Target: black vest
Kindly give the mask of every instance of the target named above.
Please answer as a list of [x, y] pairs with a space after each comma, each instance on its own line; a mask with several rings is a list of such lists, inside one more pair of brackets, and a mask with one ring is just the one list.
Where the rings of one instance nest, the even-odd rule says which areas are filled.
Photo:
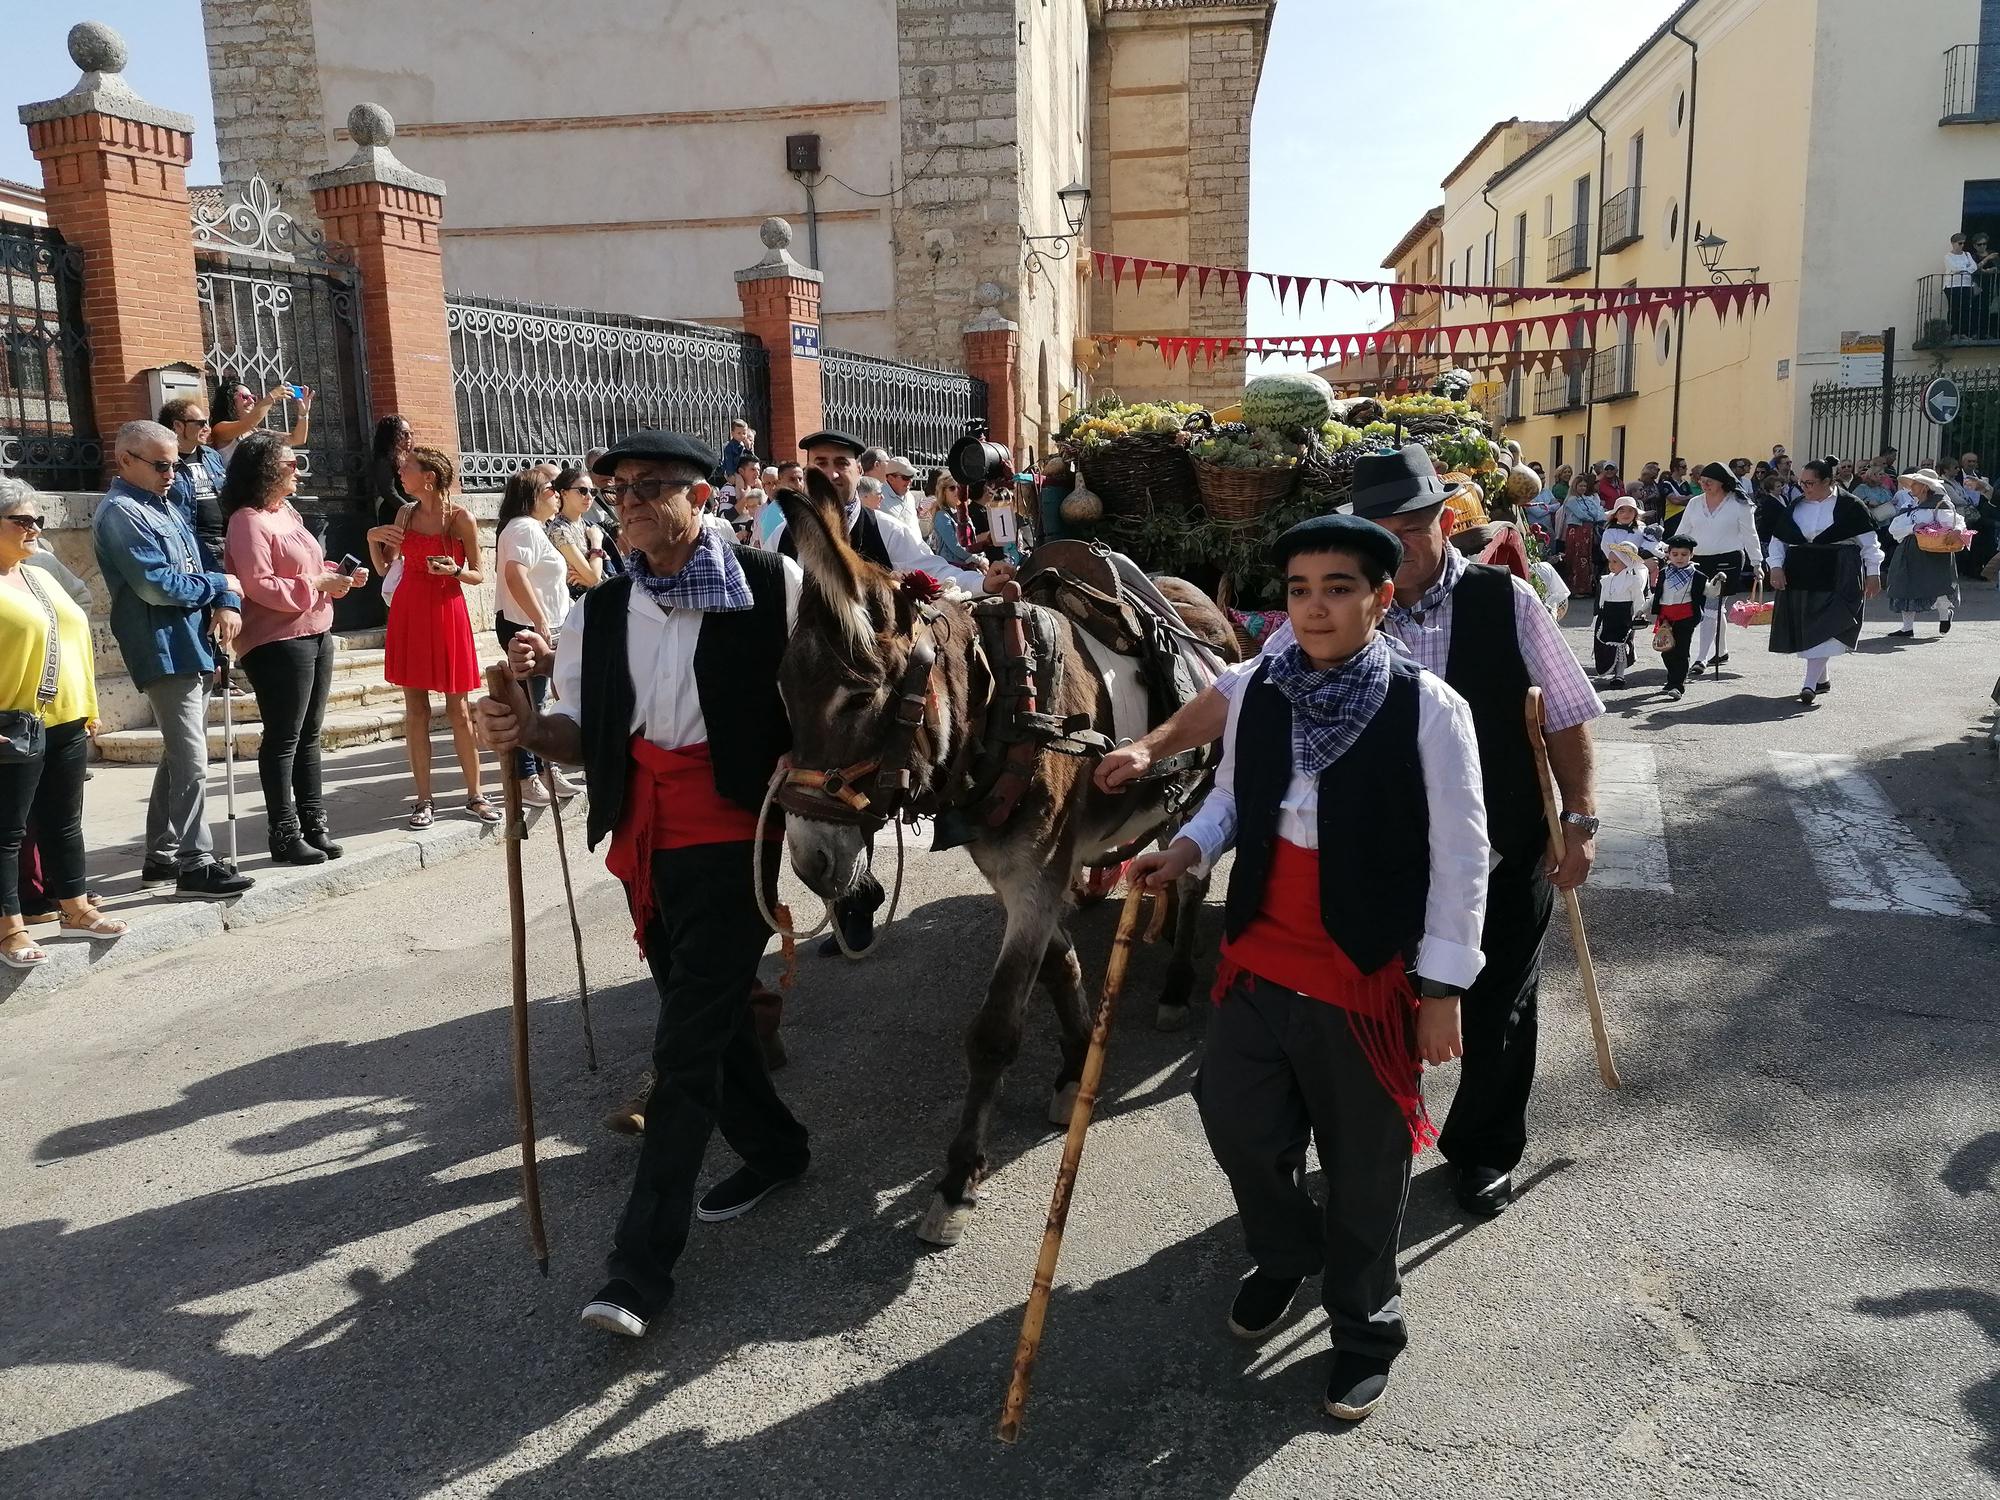
[[[778, 670], [789, 636], [783, 566], [776, 556], [730, 544], [752, 589], [753, 607], [748, 611], [705, 612], [693, 661], [694, 686], [706, 725], [716, 789], [723, 798], [755, 812], [759, 808], [778, 760], [791, 746], [788, 722], [777, 684]], [[618, 824], [631, 766], [629, 747], [636, 697], [628, 668], [627, 639], [631, 578], [618, 576], [599, 585], [586, 596], [580, 718], [589, 801], [587, 844], [592, 848]]]
[[1483, 792], [1490, 844], [1502, 858], [1523, 859], [1537, 856], [1546, 848], [1547, 828], [1525, 715], [1527, 692], [1532, 683], [1517, 637], [1513, 575], [1503, 567], [1470, 564], [1452, 594], [1451, 638], [1444, 678], [1470, 706], [1481, 763]]
[[[865, 506], [860, 506], [849, 530], [849, 542], [859, 555], [887, 570], [894, 570], [886, 545], [882, 539], [877, 515]], [[785, 556], [797, 558], [796, 544], [788, 525], [781, 537], [778, 550]]]
[[[1429, 884], [1428, 805], [1418, 748], [1420, 701], [1417, 666], [1396, 656], [1386, 700], [1354, 745], [1322, 774], [1319, 784], [1318, 823], [1322, 920], [1327, 933], [1362, 973], [1371, 974], [1399, 955], [1412, 965], [1424, 931]], [[1235, 860], [1225, 902], [1225, 932], [1232, 940], [1244, 931], [1261, 906], [1274, 857], [1281, 800], [1293, 774], [1292, 709], [1283, 693], [1268, 681], [1269, 665], [1263, 664], [1246, 687], [1235, 740], [1235, 795], [1239, 823]]]

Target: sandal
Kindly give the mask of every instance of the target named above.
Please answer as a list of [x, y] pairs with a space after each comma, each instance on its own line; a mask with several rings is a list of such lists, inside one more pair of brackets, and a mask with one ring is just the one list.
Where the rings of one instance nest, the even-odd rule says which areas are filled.
[[24, 926], [34, 926], [58, 921], [61, 915], [59, 910], [51, 910], [43, 913], [24, 914], [22, 918]]
[[414, 830], [426, 829], [433, 825], [435, 816], [433, 798], [419, 798], [408, 820], [408, 827]]
[[113, 941], [129, 932], [129, 925], [121, 920], [109, 917], [93, 906], [89, 910], [88, 920], [80, 922], [74, 922], [65, 917], [60, 918], [60, 930], [66, 932], [77, 932], [97, 941]]
[[501, 815], [483, 795], [468, 799], [464, 809], [483, 823], [496, 824], [502, 821]]
[[[40, 966], [48, 961], [49, 955], [29, 938], [25, 931], [16, 931], [0, 939], [0, 963], [20, 971]], [[22, 940], [18, 947], [11, 944], [16, 937]]]

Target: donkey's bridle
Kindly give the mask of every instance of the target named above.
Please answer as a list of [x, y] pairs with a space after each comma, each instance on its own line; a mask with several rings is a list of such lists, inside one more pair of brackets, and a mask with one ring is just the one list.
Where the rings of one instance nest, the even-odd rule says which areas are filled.
[[938, 653], [928, 628], [915, 641], [898, 684], [894, 720], [879, 756], [831, 770], [794, 766], [785, 771], [776, 799], [785, 812], [814, 820], [857, 826], [876, 832], [898, 813], [910, 795], [916, 736], [924, 728], [932, 693], [932, 680]]

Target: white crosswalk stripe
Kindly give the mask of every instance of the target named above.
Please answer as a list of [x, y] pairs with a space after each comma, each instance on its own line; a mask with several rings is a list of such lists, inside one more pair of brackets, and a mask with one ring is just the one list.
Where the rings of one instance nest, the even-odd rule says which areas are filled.
[[1590, 877], [1590, 886], [1672, 893], [1657, 757], [1653, 747], [1631, 743], [1599, 741], [1595, 747], [1597, 811], [1602, 823], [1597, 837], [1597, 855]]
[[1948, 867], [1897, 818], [1893, 805], [1875, 780], [1857, 769], [1853, 756], [1769, 751], [1770, 758], [1802, 830], [1815, 868], [1835, 909], [1943, 916], [1984, 923], [1991, 920], [1973, 904], [1970, 893]]

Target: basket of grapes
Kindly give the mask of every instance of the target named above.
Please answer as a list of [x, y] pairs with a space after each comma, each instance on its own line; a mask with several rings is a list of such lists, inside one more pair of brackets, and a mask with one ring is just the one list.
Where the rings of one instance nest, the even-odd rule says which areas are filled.
[[1197, 492], [1212, 521], [1240, 527], [1254, 522], [1272, 505], [1289, 497], [1298, 482], [1303, 447], [1278, 430], [1226, 423], [1196, 437], [1191, 449]]
[[1160, 510], [1179, 510], [1193, 500], [1193, 474], [1182, 428], [1189, 415], [1202, 409], [1185, 403], [1122, 403], [1111, 393], [1067, 421], [1059, 434], [1059, 446], [1080, 468], [1088, 488], [1102, 499], [1107, 520], [1136, 520]]

